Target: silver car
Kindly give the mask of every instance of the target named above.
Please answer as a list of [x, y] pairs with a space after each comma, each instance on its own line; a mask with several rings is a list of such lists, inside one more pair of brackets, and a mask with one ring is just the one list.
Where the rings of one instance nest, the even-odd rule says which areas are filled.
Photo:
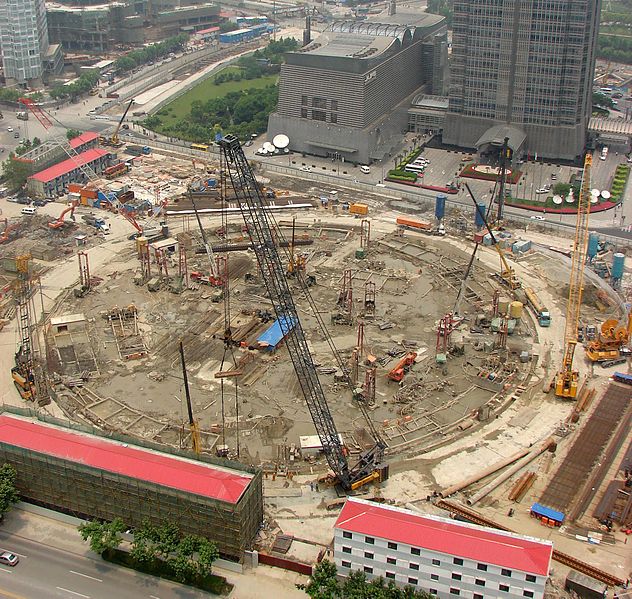
[[19, 557], [13, 553], [6, 551], [0, 552], [0, 563], [5, 565], [12, 566], [12, 567], [17, 565], [19, 561]]

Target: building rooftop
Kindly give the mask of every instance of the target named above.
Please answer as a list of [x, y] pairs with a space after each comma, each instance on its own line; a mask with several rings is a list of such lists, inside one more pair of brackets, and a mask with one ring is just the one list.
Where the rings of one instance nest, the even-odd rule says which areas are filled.
[[347, 33], [326, 31], [308, 45], [297, 52], [332, 57], [355, 58], [366, 58], [370, 56], [375, 56], [383, 52], [392, 45], [394, 41], [394, 37], [379, 36], [357, 33]]
[[71, 172], [77, 168], [108, 154], [109, 152], [103, 149], [93, 148], [79, 154], [62, 162], [33, 175], [28, 179], [33, 179], [45, 183], [51, 181], [63, 175]]
[[[90, 142], [96, 140], [98, 140], [99, 136], [97, 133], [88, 131], [89, 132], [85, 132], [69, 141], [70, 146], [74, 149], [82, 145]], [[96, 68], [96, 65], [93, 66]]]
[[419, 94], [414, 97], [411, 104], [413, 107], [438, 109], [447, 110], [449, 106], [449, 101], [447, 97], [435, 95]]
[[70, 430], [33, 420], [2, 414], [0, 418], [0, 442], [91, 467], [217, 500], [236, 504], [252, 479], [251, 474], [130, 445], [116, 441]]
[[355, 498], [348, 498], [335, 524], [335, 528], [402, 543], [467, 559], [543, 576], [548, 576], [549, 568], [553, 547], [550, 542], [430, 515], [423, 515], [399, 508], [381, 505]]
[[[432, 14], [425, 12], [404, 12], [399, 9], [395, 15], [389, 15], [381, 14], [375, 17], [375, 20], [385, 24], [399, 25], [411, 27], [421, 27], [423, 28], [435, 26], [446, 19], [443, 16]], [[369, 22], [373, 20], [372, 18], [368, 18]]]

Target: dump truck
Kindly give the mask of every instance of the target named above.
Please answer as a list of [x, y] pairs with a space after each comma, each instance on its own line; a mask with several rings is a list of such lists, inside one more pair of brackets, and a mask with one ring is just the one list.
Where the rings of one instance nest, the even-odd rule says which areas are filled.
[[110, 232], [110, 227], [108, 223], [102, 218], [90, 214], [88, 215], [83, 215], [82, 219], [87, 225], [94, 227], [98, 231], [102, 232], [106, 234]]

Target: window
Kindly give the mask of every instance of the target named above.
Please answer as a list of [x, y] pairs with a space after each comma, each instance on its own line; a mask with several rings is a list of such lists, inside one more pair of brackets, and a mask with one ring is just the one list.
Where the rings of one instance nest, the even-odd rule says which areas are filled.
[[454, 557], [453, 562], [455, 565], [463, 565], [463, 559]]
[[500, 584], [499, 586], [499, 590], [505, 592], [509, 592], [509, 586], [507, 585]]
[[501, 568], [501, 575], [508, 577], [511, 577], [512, 573], [512, 571], [508, 569], [503, 568], [502, 570]]
[[343, 538], [351, 539], [352, 537], [352, 533], [347, 531], [343, 531]]
[[325, 98], [318, 97], [314, 97], [312, 100], [312, 107], [315, 108], [322, 109], [326, 109], [327, 107], [327, 102]]
[[343, 553], [351, 554], [352, 552], [352, 551], [351, 547], [344, 547], [343, 545], [342, 550]]
[[533, 592], [528, 590], [524, 590], [523, 593], [524, 596], [528, 598], [532, 598], [534, 597], [534, 593]]
[[373, 568], [368, 566], [364, 566], [364, 571], [365, 573], [372, 574], [373, 572]]
[[301, 108], [301, 118], [308, 118], [308, 113], [307, 109], [303, 108], [302, 110]]
[[337, 123], [337, 114], [335, 113], [331, 113], [330, 118], [330, 122], [333, 123]]
[[483, 595], [481, 594], [473, 594], [473, 599], [484, 599]]
[[386, 572], [385, 574], [386, 578], [393, 579], [395, 579], [395, 573], [390, 572]]
[[460, 590], [456, 588], [450, 588], [450, 594], [456, 595], [460, 595]]
[[333, 111], [337, 111], [338, 109], [338, 104], [337, 100], [332, 100], [331, 103], [331, 110]]
[[526, 577], [526, 581], [529, 582], [536, 582], [536, 576], [529, 574], [527, 574]]
[[415, 585], [419, 584], [418, 583], [418, 579], [410, 577], [408, 579], [408, 584]]
[[485, 580], [481, 579], [476, 579], [475, 582], [476, 585], [481, 586], [485, 586]]
[[326, 121], [326, 114], [328, 114], [324, 111], [320, 110], [313, 109], [315, 110], [312, 110], [312, 120], [325, 121]]
[[419, 564], [415, 563], [410, 563], [409, 566], [410, 569], [415, 570], [419, 570]]
[[456, 573], [452, 573], [452, 579], [455, 580], [460, 581], [462, 578], [461, 574]]
[[346, 561], [342, 561], [341, 563], [342, 567], [347, 568], [351, 568], [351, 562]]
[[387, 558], [387, 563], [389, 564], [396, 565], [396, 558], [388, 557]]
[[487, 564], [478, 563], [477, 565], [477, 569], [481, 571], [487, 571], [488, 567], [487, 568]]
[[374, 558], [374, 554], [370, 552], [364, 552], [364, 557], [367, 559], [372, 559]]
[[432, 565], [436, 565], [439, 566], [441, 564], [440, 560], [436, 559], [432, 559]]
[[365, 537], [365, 543], [370, 544], [374, 544], [375, 542], [374, 538], [366, 536]]
[[437, 574], [431, 574], [430, 576], [431, 580], [439, 581], [439, 575]]
[[307, 106], [308, 104], [308, 96], [306, 95], [302, 95], [301, 102], [302, 105]]
[[415, 547], [411, 548], [411, 554], [414, 555], [418, 556], [422, 553], [421, 552], [419, 548], [413, 548]]
[[429, 589], [429, 593], [434, 595], [438, 595], [437, 594], [438, 591], [435, 589], [431, 589], [433, 588]]
[[388, 549], [398, 550], [397, 549], [398, 547], [397, 543], [389, 542], [388, 543]]

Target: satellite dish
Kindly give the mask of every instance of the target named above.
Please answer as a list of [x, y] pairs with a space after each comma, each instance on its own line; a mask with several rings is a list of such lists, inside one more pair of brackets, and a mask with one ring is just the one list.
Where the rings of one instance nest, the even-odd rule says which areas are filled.
[[266, 151], [271, 153], [274, 152], [275, 148], [275, 147], [272, 143], [268, 142], [263, 143], [263, 147]]
[[552, 199], [553, 203], [557, 205], [558, 205], [562, 204], [563, 200], [563, 198], [559, 195], [554, 195]]
[[591, 195], [595, 196], [599, 196], [600, 195], [600, 191], [597, 189], [595, 188], [591, 190]]
[[592, 204], [594, 204], [598, 203], [599, 199], [599, 196], [591, 196], [591, 200], [590, 200]]
[[568, 203], [574, 203], [575, 199], [572, 195], [569, 194], [566, 198], [565, 202], [566, 201]]
[[290, 141], [288, 136], [284, 134], [278, 134], [273, 138], [273, 142], [272, 142], [275, 147], [281, 149], [287, 148], [287, 145], [288, 147]]
[[611, 198], [611, 194], [609, 191], [605, 190], [600, 194], [603, 199], [607, 200]]

